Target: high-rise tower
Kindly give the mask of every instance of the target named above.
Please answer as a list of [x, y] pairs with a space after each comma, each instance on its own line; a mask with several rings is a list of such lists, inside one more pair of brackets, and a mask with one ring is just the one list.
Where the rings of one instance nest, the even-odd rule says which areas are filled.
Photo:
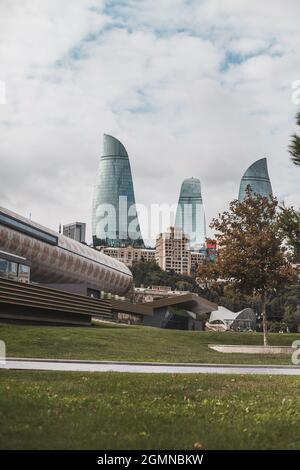
[[181, 187], [175, 222], [175, 228], [180, 228], [184, 234], [188, 236], [190, 240], [190, 248], [194, 250], [200, 249], [205, 245], [206, 231], [206, 227], [205, 214], [201, 192], [201, 187], [200, 180], [192, 177], [184, 180]]
[[92, 232], [94, 244], [104, 243], [110, 246], [125, 246], [130, 244], [136, 246], [144, 246], [141, 234], [136, 210], [133, 184], [130, 164], [127, 152], [122, 143], [112, 136], [104, 134], [103, 147], [103, 154], [100, 158], [97, 175], [94, 193], [92, 219]]
[[242, 178], [240, 183], [239, 194], [238, 198], [241, 203], [246, 197], [246, 189], [248, 185], [251, 187], [252, 195], [259, 195], [269, 197], [272, 195], [272, 188], [268, 172], [267, 162], [267, 158], [263, 158], [256, 161], [247, 169]]

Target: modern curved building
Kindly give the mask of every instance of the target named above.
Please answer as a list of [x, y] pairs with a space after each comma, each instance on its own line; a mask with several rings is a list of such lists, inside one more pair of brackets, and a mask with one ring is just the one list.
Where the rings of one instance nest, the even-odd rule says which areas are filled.
[[105, 291], [113, 294], [124, 295], [132, 285], [132, 273], [123, 263], [85, 245], [55, 232], [4, 208], [0, 207], [0, 250], [6, 253], [10, 253], [27, 261], [31, 266], [31, 281], [46, 284], [85, 284], [90, 288], [100, 291]]
[[266, 157], [258, 160], [248, 167], [241, 180], [240, 184], [238, 200], [241, 202], [245, 200], [246, 196], [246, 189], [248, 185], [250, 186], [252, 191], [252, 195], [259, 195], [269, 197], [272, 195], [272, 188], [269, 176]]
[[193, 250], [199, 250], [204, 246], [206, 237], [206, 225], [205, 214], [201, 191], [201, 184], [199, 179], [192, 177], [184, 180], [181, 186], [180, 194], [177, 209], [175, 223], [175, 228], [181, 229], [183, 233], [189, 237], [190, 243], [190, 248]]
[[256, 316], [252, 308], [245, 308], [241, 311], [237, 312], [236, 313], [220, 305], [217, 310], [213, 311], [210, 315], [209, 320], [205, 325], [207, 330], [212, 331], [227, 331], [231, 329], [237, 331], [248, 331], [250, 330], [255, 331], [256, 327]]
[[102, 241], [109, 246], [120, 246], [133, 245], [144, 246], [140, 230], [136, 209], [134, 191], [131, 170], [128, 154], [122, 143], [114, 137], [109, 135], [104, 134], [103, 147], [103, 153], [100, 159], [98, 168], [94, 193], [92, 217], [92, 231], [93, 239]]

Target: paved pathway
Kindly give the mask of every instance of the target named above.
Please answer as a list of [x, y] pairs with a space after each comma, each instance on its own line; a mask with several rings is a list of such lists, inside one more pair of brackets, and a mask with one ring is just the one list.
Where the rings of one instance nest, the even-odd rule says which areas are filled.
[[184, 363], [148, 363], [101, 361], [84, 361], [66, 360], [9, 358], [4, 366], [0, 366], [2, 368], [24, 370], [41, 370], [64, 371], [99, 372], [106, 372], [111, 371], [118, 372], [149, 373], [170, 373], [174, 374], [191, 373], [230, 374], [249, 374], [272, 375], [300, 375], [300, 366], [255, 365], [231, 364], [206, 364]]

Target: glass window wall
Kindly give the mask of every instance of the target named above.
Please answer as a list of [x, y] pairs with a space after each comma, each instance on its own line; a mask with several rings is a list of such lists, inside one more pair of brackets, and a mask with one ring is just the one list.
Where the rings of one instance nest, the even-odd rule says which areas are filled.
[[29, 283], [30, 279], [30, 268], [29, 266], [20, 264], [19, 267], [18, 274], [18, 278], [19, 282], [28, 283]]
[[0, 278], [3, 278], [8, 279], [13, 281], [17, 281], [25, 283], [29, 283], [30, 281], [30, 268], [29, 266], [10, 261], [0, 258]]

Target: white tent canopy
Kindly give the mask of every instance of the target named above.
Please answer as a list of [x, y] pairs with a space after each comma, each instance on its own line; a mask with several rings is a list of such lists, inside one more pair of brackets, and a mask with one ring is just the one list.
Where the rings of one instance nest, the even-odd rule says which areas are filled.
[[252, 308], [246, 308], [238, 312], [234, 312], [220, 305], [217, 310], [213, 311], [210, 315], [209, 324], [218, 323], [222, 323], [228, 328], [232, 327], [233, 325], [238, 326], [238, 324], [243, 324], [244, 328], [246, 325], [250, 328], [255, 328], [256, 320], [255, 314]]

